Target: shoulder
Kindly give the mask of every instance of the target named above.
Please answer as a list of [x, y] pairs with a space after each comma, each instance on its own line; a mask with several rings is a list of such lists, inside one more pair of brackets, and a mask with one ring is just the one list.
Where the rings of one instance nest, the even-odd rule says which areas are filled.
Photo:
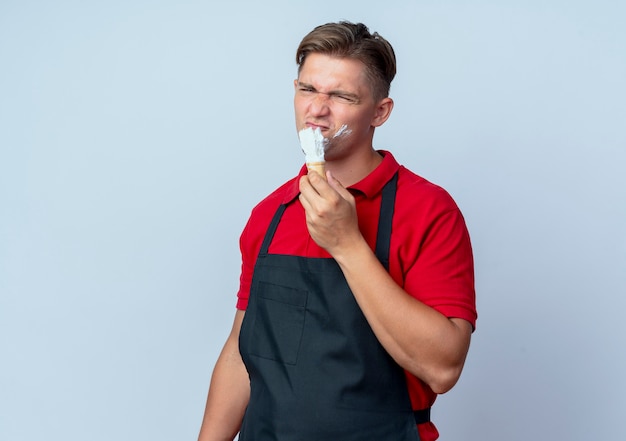
[[274, 214], [280, 205], [294, 199], [298, 193], [298, 177], [294, 177], [283, 184], [268, 195], [257, 204], [252, 210], [247, 223], [242, 234], [242, 240], [246, 237], [255, 236], [264, 234]]
[[464, 318], [475, 326], [476, 319], [473, 256], [470, 238], [464, 218], [456, 203], [448, 192], [443, 188], [402, 167], [399, 172], [393, 223], [395, 235], [391, 238], [390, 274], [409, 294], [448, 317]]
[[453, 242], [469, 242], [469, 233], [463, 216], [452, 196], [443, 188], [401, 166], [399, 171], [393, 222], [395, 232], [394, 243], [404, 252], [403, 259], [411, 261], [423, 254], [430, 243], [430, 250], [436, 253], [442, 252], [444, 243], [451, 246]]
[[451, 211], [458, 211], [458, 207], [451, 195], [442, 187], [420, 176], [403, 166], [400, 166], [398, 172], [397, 198], [396, 205], [411, 211], [418, 210], [433, 215], [442, 214]]
[[262, 216], [260, 217], [266, 216], [268, 212], [272, 215], [280, 205], [294, 199], [298, 194], [298, 177], [294, 177], [283, 184], [268, 195], [263, 199], [252, 209], [251, 216], [257, 217]]

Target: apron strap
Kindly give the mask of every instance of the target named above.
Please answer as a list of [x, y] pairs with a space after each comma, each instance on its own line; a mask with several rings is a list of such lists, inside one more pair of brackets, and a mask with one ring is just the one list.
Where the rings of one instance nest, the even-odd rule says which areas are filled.
[[379, 219], [375, 253], [376, 255], [387, 271], [389, 271], [389, 262], [390, 244], [392, 228], [392, 224], [395, 202], [398, 173], [396, 172], [391, 180], [387, 182], [383, 188], [382, 193]]
[[286, 207], [286, 204], [281, 204], [275, 213], [268, 228], [263, 241], [259, 252], [259, 256], [264, 256], [268, 254], [269, 246], [272, 240], [277, 228], [279, 222]]
[[413, 412], [416, 424], [418, 425], [430, 422], [430, 417], [431, 409], [430, 407], [425, 409], [415, 410]]
[[[397, 187], [398, 173], [396, 172], [392, 179], [383, 187], [381, 200], [380, 215], [379, 219], [375, 253], [376, 255], [387, 271], [389, 271], [389, 265], [390, 243], [392, 230], [393, 212], [394, 214], [396, 191]], [[413, 411], [415, 422], [418, 425], [430, 422], [431, 407], [426, 408]]]

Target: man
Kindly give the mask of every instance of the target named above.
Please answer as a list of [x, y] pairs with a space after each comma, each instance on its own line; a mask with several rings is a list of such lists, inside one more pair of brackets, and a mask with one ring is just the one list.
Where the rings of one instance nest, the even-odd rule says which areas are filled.
[[342, 22], [319, 26], [303, 39], [295, 55], [299, 68], [294, 103], [297, 129], [319, 128], [326, 139], [326, 177], [302, 168], [298, 177], [287, 182], [255, 207], [241, 237], [242, 269], [235, 322], [214, 369], [199, 441], [232, 440], [239, 431], [239, 440], [316, 440], [434, 440], [439, 436], [429, 417], [436, 395], [450, 390], [461, 374], [476, 319], [471, 243], [460, 211], [447, 193], [397, 163], [391, 153], [373, 149], [373, 131], [387, 121], [394, 105], [388, 90], [395, 73], [395, 56], [391, 45], [377, 33], [371, 34], [365, 25]]

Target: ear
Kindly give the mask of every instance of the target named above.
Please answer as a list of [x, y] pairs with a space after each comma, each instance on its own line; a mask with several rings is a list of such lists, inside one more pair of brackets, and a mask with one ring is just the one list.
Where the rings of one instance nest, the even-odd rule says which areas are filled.
[[387, 97], [380, 100], [376, 108], [372, 124], [373, 127], [378, 127], [384, 124], [390, 116], [393, 109], [394, 103], [391, 98]]

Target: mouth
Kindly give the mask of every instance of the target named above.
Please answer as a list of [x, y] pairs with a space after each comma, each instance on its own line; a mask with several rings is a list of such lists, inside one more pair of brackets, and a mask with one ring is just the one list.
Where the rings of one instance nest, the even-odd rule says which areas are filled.
[[305, 126], [309, 128], [315, 129], [319, 128], [322, 132], [325, 132], [329, 130], [329, 127], [327, 126], [311, 122], [307, 122], [306, 121]]

